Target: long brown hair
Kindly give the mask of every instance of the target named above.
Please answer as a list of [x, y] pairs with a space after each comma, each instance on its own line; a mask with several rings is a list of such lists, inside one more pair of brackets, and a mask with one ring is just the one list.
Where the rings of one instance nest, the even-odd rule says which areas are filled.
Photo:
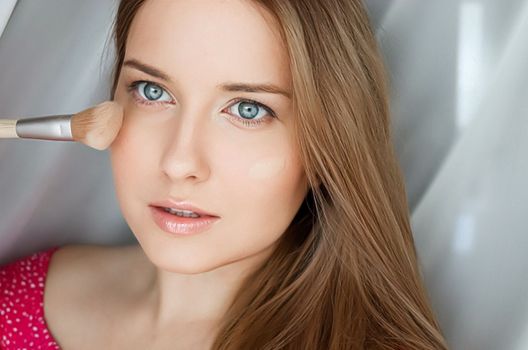
[[[310, 186], [308, 194], [269, 260], [246, 279], [225, 316], [222, 325], [213, 345], [213, 349], [253, 349], [266, 350], [289, 349], [317, 350], [360, 349], [447, 349], [422, 281], [412, 234], [406, 193], [400, 169], [393, 150], [389, 111], [386, 73], [364, 5], [361, 0], [252, 0], [265, 8], [276, 18], [289, 54], [293, 83], [294, 133]], [[113, 31], [116, 54], [111, 95], [113, 99], [125, 53], [127, 36], [134, 16], [146, 0], [121, 0], [115, 17]]]

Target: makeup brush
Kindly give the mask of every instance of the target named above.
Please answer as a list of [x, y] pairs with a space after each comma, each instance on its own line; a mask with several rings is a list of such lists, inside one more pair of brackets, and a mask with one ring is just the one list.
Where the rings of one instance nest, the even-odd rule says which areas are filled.
[[117, 103], [113, 101], [105, 101], [105, 102], [75, 114], [58, 115], [46, 116], [22, 119], [0, 119], [0, 139], [5, 138], [39, 139], [41, 140], [74, 141], [80, 142], [92, 148], [99, 150], [104, 150], [112, 143], [121, 128], [123, 116], [123, 108]]

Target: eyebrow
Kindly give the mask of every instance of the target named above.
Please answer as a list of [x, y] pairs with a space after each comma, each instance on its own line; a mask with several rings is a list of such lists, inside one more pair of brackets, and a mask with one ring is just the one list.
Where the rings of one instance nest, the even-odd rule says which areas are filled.
[[[246, 92], [267, 93], [280, 94], [285, 96], [290, 99], [292, 98], [291, 92], [283, 89], [273, 84], [264, 84], [242, 83], [236, 83], [231, 82], [217, 85], [217, 88], [231, 92]], [[147, 64], [141, 62], [136, 59], [128, 59], [123, 64], [123, 66], [134, 68], [152, 76], [156, 77], [170, 83], [172, 82], [169, 76], [161, 70]]]

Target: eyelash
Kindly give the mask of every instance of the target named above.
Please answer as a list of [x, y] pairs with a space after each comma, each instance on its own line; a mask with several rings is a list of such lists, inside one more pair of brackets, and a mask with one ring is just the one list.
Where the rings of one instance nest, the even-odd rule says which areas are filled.
[[[247, 127], [257, 127], [264, 123], [270, 122], [272, 118], [276, 118], [276, 114], [272, 109], [265, 105], [257, 101], [250, 99], [237, 98], [233, 103], [225, 109], [227, 109], [240, 102], [246, 102], [257, 105], [258, 107], [262, 108], [267, 111], [270, 115], [258, 119], [250, 120], [239, 117], [234, 117], [228, 113], [231, 119], [236, 119], [236, 122], [244, 125]], [[135, 81], [128, 85], [127, 91], [132, 94], [133, 98], [139, 103], [145, 105], [156, 105], [166, 103], [173, 104], [173, 102], [161, 101], [152, 101], [146, 100], [138, 94], [137, 88], [139, 84], [144, 83], [151, 84], [161, 88], [162, 90], [166, 92], [164, 88], [156, 83], [149, 81], [143, 80]]]

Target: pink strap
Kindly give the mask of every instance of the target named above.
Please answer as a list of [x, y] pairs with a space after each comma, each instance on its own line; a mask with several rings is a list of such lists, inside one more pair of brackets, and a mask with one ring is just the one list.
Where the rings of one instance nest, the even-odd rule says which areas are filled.
[[32, 349], [60, 349], [47, 328], [44, 316], [43, 300], [45, 281], [51, 256], [60, 247], [54, 246], [48, 249], [26, 256], [0, 267], [0, 348], [6, 350], [27, 348]]

